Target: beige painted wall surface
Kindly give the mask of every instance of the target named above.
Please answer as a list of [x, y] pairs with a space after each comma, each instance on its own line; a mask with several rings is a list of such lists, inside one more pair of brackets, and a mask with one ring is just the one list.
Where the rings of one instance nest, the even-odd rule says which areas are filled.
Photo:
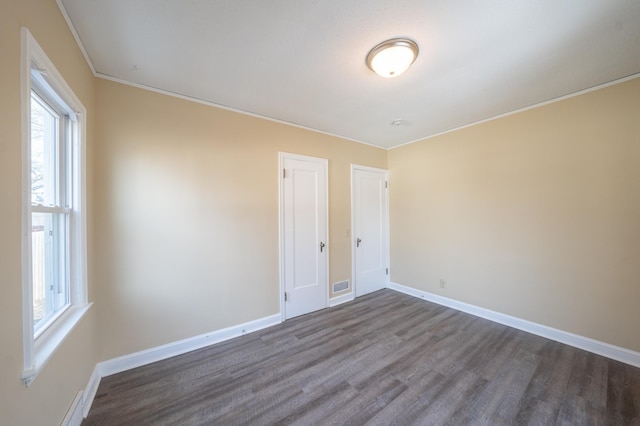
[[101, 359], [107, 359], [279, 313], [278, 238], [278, 152], [283, 151], [329, 159], [330, 257], [330, 282], [351, 278], [350, 240], [347, 235], [350, 225], [350, 163], [386, 168], [386, 151], [360, 144], [99, 79], [97, 89], [98, 111], [95, 191], [99, 196], [96, 212], [96, 231], [99, 285], [99, 328]]
[[[542, 107], [457, 131], [390, 151], [388, 161], [392, 183], [390, 195], [392, 281], [398, 283], [634, 350], [640, 351], [640, 308], [640, 89], [640, 78]], [[445, 290], [439, 287], [440, 278], [446, 281]]]
[[0, 191], [2, 202], [0, 210], [0, 287], [2, 294], [0, 300], [0, 425], [54, 425], [62, 421], [77, 392], [85, 387], [97, 360], [94, 336], [96, 322], [95, 310], [91, 310], [70, 335], [29, 388], [25, 388], [20, 379], [22, 371], [22, 305], [21, 282], [21, 112], [20, 81], [20, 26], [28, 28], [88, 110], [88, 163], [91, 167], [92, 118], [94, 103], [94, 79], [54, 0], [29, 0], [11, 1], [1, 0], [0, 5], [0, 126], [2, 133], [0, 140]]

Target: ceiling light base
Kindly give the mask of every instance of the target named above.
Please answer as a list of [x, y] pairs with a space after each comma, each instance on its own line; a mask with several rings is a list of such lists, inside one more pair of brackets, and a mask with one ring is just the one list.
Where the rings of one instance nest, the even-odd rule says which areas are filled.
[[366, 63], [369, 68], [381, 77], [390, 78], [397, 77], [408, 69], [418, 56], [419, 51], [418, 46], [413, 40], [402, 38], [395, 38], [382, 42], [371, 49], [366, 58]]

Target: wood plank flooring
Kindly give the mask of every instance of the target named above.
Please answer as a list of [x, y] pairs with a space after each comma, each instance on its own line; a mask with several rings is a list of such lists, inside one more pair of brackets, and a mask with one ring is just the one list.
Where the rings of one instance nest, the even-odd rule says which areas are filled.
[[279, 325], [206, 348], [102, 379], [90, 412], [83, 425], [322, 425], [326, 424], [379, 425], [640, 425], [640, 369], [524, 332], [389, 290], [382, 290], [349, 303], [296, 318]]

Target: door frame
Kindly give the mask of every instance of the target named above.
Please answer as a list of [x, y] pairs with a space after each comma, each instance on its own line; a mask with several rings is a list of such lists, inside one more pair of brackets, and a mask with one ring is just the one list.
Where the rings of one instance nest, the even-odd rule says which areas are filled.
[[325, 217], [326, 245], [325, 279], [324, 304], [325, 308], [329, 306], [329, 264], [330, 260], [329, 221], [329, 210], [328, 159], [284, 152], [278, 152], [278, 230], [279, 262], [279, 307], [281, 322], [286, 320], [284, 299], [285, 291], [284, 268], [284, 188], [283, 180], [284, 180], [283, 172], [285, 159], [291, 159], [304, 161], [323, 162], [325, 169], [325, 203], [327, 210]]
[[356, 229], [355, 200], [355, 170], [383, 173], [388, 186], [387, 187], [386, 207], [385, 207], [387, 220], [386, 233], [386, 241], [387, 245], [386, 250], [386, 259], [389, 270], [386, 281], [386, 287], [389, 287], [391, 273], [390, 258], [390, 227], [389, 204], [390, 184], [389, 175], [389, 171], [385, 169], [371, 167], [354, 164], [352, 162], [351, 167], [351, 228], [352, 280], [353, 288], [352, 286], [353, 298], [357, 297], [357, 293], [356, 289], [357, 285], [356, 272], [356, 249], [355, 245], [357, 236], [355, 231]]

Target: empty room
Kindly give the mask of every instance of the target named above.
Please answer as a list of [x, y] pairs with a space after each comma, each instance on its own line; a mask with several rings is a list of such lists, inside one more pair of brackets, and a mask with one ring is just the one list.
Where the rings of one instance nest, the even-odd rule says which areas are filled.
[[0, 193], [3, 197], [0, 226], [0, 425], [268, 425], [275, 424], [468, 425], [640, 425], [640, 2], [623, 0], [425, 1], [358, 1], [2, 0], [0, 7]]

